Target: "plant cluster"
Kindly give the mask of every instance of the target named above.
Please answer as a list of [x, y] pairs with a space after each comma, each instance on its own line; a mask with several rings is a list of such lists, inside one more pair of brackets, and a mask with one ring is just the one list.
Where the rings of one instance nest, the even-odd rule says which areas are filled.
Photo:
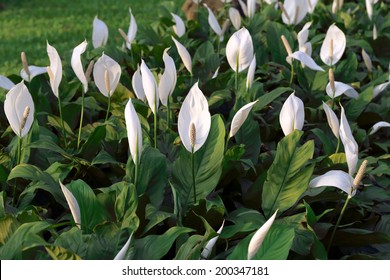
[[[174, 3], [166, 1], [159, 8], [159, 18], [151, 26], [137, 26], [136, 16], [129, 10], [130, 22], [127, 32], [119, 28], [117, 35], [109, 34], [106, 24], [99, 18], [94, 19], [92, 41], [85, 40], [73, 49], [70, 66], [64, 66], [55, 46], [46, 43], [50, 66], [39, 67], [28, 64], [26, 53], [21, 55], [23, 66], [20, 76], [0, 77], [0, 86], [5, 89], [0, 97], [4, 110], [0, 115], [0, 185], [0, 259], [346, 259], [390, 259], [390, 218], [389, 107], [389, 53], [390, 29], [389, 6], [383, 1], [345, 1], [286, 0], [282, 3], [270, 0], [260, 1], [248, 0], [239, 11], [226, 0], [224, 9], [216, 13], [199, 3], [196, 21], [183, 21]], [[122, 47], [109, 46], [110, 36], [122, 36]]]

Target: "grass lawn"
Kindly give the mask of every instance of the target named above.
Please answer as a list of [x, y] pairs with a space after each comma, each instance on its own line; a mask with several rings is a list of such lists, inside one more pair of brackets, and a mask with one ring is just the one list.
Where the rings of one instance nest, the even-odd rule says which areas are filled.
[[123, 41], [117, 30], [120, 26], [126, 32], [129, 24], [129, 16], [128, 7], [132, 9], [138, 25], [147, 24], [157, 18], [158, 12], [156, 8], [161, 1], [156, 0], [40, 0], [0, 0], [4, 7], [0, 12], [0, 74], [4, 75], [19, 74], [22, 67], [20, 60], [20, 54], [23, 50], [26, 54], [30, 65], [44, 66], [49, 64], [46, 49], [46, 40], [57, 49], [62, 59], [70, 59], [71, 50], [85, 39], [91, 44], [92, 28], [92, 23], [95, 15], [107, 23], [110, 32], [108, 44], [120, 46]]

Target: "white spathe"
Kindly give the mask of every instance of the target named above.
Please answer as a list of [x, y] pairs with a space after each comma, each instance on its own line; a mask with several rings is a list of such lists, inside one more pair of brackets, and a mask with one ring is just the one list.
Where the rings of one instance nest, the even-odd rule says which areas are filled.
[[62, 79], [62, 63], [59, 55], [56, 49], [53, 47], [47, 42], [47, 52], [50, 62], [50, 66], [48, 66], [48, 70], [51, 88], [53, 92], [54, 95], [58, 98], [59, 94], [58, 89], [59, 91], [59, 86]]
[[338, 188], [343, 191], [347, 193], [351, 197], [355, 195], [356, 191], [353, 187], [353, 182], [354, 180], [352, 176], [345, 172], [340, 170], [333, 170], [315, 178], [310, 181], [309, 186], [310, 188], [314, 188], [326, 186], [330, 186]]
[[169, 48], [165, 49], [163, 54], [163, 58], [165, 69], [163, 74], [160, 79], [159, 84], [159, 97], [161, 101], [161, 103], [165, 106], [167, 106], [168, 99], [171, 94], [172, 94], [174, 90], [176, 85], [177, 79], [176, 67], [173, 59], [169, 56], [168, 52]]
[[231, 123], [231, 127], [229, 135], [229, 138], [234, 136], [238, 131], [247, 118], [249, 114], [249, 113], [258, 100], [251, 102], [245, 105], [239, 110], [237, 112], [234, 116]]
[[[187, 151], [192, 152], [192, 148], [194, 153], [201, 148], [204, 144], [208, 136], [210, 130], [211, 124], [211, 116], [210, 114], [207, 100], [202, 91], [200, 90], [197, 82], [195, 83], [186, 97], [181, 107], [178, 118], [178, 129], [179, 135], [183, 144]], [[192, 123], [195, 129], [195, 139], [194, 147], [192, 147], [190, 132], [190, 130]]]
[[23, 79], [24, 80], [28, 82], [32, 82], [30, 81], [36, 76], [43, 74], [47, 72], [47, 67], [41, 67], [33, 65], [29, 66], [28, 65], [28, 69], [30, 73], [30, 75], [27, 74], [24, 68], [20, 71], [20, 75]]
[[97, 48], [105, 46], [107, 42], [109, 33], [107, 25], [101, 20], [96, 16], [95, 17], [93, 23], [92, 43], [94, 48], [96, 49]]
[[230, 21], [231, 21], [233, 25], [236, 30], [239, 30], [241, 26], [241, 16], [238, 10], [232, 7], [230, 7], [229, 10], [229, 15]]
[[129, 99], [125, 108], [125, 119], [128, 138], [130, 152], [133, 161], [135, 165], [138, 165], [140, 162], [142, 150], [142, 132], [140, 123], [139, 119], [132, 102], [132, 99]]
[[368, 134], [371, 135], [375, 133], [381, 128], [390, 127], [390, 123], [389, 122], [381, 121], [373, 125], [373, 126], [370, 133]]
[[132, 237], [133, 233], [132, 233], [129, 238], [125, 244], [117, 254], [114, 258], [114, 260], [124, 260], [126, 254], [128, 250]]
[[60, 186], [63, 193], [68, 204], [75, 223], [77, 226], [78, 227], [80, 228], [81, 224], [81, 217], [79, 205], [76, 199], [73, 194], [69, 191], [69, 189], [62, 184], [60, 180], [59, 182]]
[[175, 22], [175, 26], [174, 24], [173, 29], [174, 31], [178, 37], [182, 37], [185, 33], [186, 29], [185, 30], [185, 25], [183, 21], [180, 16], [176, 15], [178, 14], [171, 13], [172, 16]]
[[244, 27], [239, 30], [232, 34], [232, 35], [228, 41], [226, 47], [226, 56], [229, 64], [232, 69], [236, 71], [240, 72], [248, 68], [252, 60], [254, 55], [253, 44], [251, 36], [248, 30]]
[[85, 51], [87, 46], [87, 42], [86, 40], [74, 48], [71, 59], [71, 66], [77, 77], [83, 85], [84, 92], [86, 93], [88, 90], [88, 82], [84, 72], [83, 67], [81, 60], [81, 56]]
[[[28, 133], [32, 125], [34, 118], [34, 111], [35, 109], [33, 100], [31, 95], [27, 87], [25, 86], [24, 81], [22, 81], [11, 88], [11, 89], [6, 95], [4, 103], [4, 111], [10, 125], [15, 134], [19, 137], [22, 138]], [[22, 129], [20, 128], [23, 124], [24, 114], [27, 106], [29, 109], [29, 113]]]
[[339, 121], [336, 115], [330, 107], [324, 102], [323, 101], [323, 106], [327, 119], [329, 125], [333, 133], [336, 137], [338, 140], [339, 138], [339, 130], [340, 128]]
[[251, 88], [254, 81], [255, 76], [256, 64], [256, 56], [254, 55], [248, 70], [246, 82], [246, 89], [249, 90]]
[[346, 37], [344, 33], [334, 24], [332, 24], [327, 31], [326, 35], [321, 47], [320, 54], [321, 59], [326, 65], [331, 66], [336, 64], [340, 60], [344, 53], [346, 46]]
[[[104, 96], [108, 97], [109, 95], [112, 96], [117, 86], [118, 86], [121, 74], [121, 68], [119, 64], [114, 60], [108, 56], [103, 53], [103, 54], [97, 61], [94, 65], [93, 74], [94, 79], [95, 83], [99, 90]], [[108, 81], [105, 80], [108, 78]]]
[[304, 112], [304, 105], [301, 99], [295, 96], [295, 91], [285, 101], [280, 112], [279, 119], [284, 135], [286, 136], [292, 132], [296, 129], [298, 130], [302, 130], [304, 122], [305, 113]]
[[218, 236], [214, 237], [208, 241], [208, 242], [203, 250], [201, 254], [201, 256], [203, 259], [207, 259], [211, 253], [213, 248], [215, 245], [222, 231], [224, 226], [225, 220], [224, 220], [221, 226], [217, 232]]
[[223, 34], [222, 29], [215, 16], [211, 9], [205, 4], [204, 5], [208, 10], [208, 22], [211, 28], [218, 36], [222, 36]]
[[15, 86], [15, 84], [8, 78], [2, 75], [0, 75], [0, 88], [2, 88], [6, 90], [10, 90], [11, 88]]
[[141, 68], [140, 68], [142, 80], [142, 84], [145, 95], [148, 102], [148, 104], [154, 115], [155, 114], [156, 114], [159, 106], [158, 89], [157, 84], [155, 78], [150, 70], [143, 60], [141, 60]]
[[285, 0], [283, 4], [284, 9], [286, 13], [282, 12], [282, 20], [285, 24], [289, 25], [294, 24], [292, 25], [296, 25], [301, 22], [308, 12], [308, 5], [307, 0]]
[[358, 145], [353, 136], [345, 114], [344, 108], [341, 106], [340, 129], [340, 138], [344, 146], [345, 153], [349, 172], [348, 172], [351, 176], [355, 173], [358, 160]]
[[185, 67], [190, 73], [192, 76], [192, 60], [190, 55], [187, 49], [178, 41], [173, 37], [172, 36], [172, 40], [173, 40], [175, 44], [179, 55]]
[[352, 87], [344, 83], [335, 81], [334, 83], [335, 85], [335, 91], [333, 94], [331, 84], [329, 82], [326, 87], [326, 92], [329, 97], [333, 99], [343, 94], [344, 94], [349, 97], [352, 98], [356, 99], [359, 98], [359, 95], [356, 90]]

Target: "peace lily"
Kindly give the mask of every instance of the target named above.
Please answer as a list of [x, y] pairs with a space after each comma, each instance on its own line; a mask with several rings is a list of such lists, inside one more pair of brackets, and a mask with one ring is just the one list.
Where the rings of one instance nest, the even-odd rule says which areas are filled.
[[93, 75], [95, 83], [99, 90], [104, 96], [108, 97], [108, 107], [105, 121], [107, 121], [109, 113], [111, 106], [111, 97], [119, 83], [120, 78], [121, 74], [121, 68], [119, 64], [114, 60], [108, 56], [103, 53], [103, 54], [97, 61], [94, 66], [93, 71]]
[[66, 132], [63, 119], [62, 110], [61, 99], [59, 95], [59, 86], [61, 82], [62, 78], [62, 63], [59, 55], [56, 49], [53, 47], [47, 42], [47, 53], [49, 57], [50, 62], [50, 66], [47, 67], [47, 71], [49, 76], [50, 81], [50, 85], [54, 95], [57, 97], [60, 117], [63, 134], [64, 138], [65, 146], [67, 146], [66, 136]]
[[329, 76], [330, 78], [328, 83], [326, 87], [326, 92], [329, 97], [333, 99], [343, 94], [344, 94], [349, 97], [355, 99], [359, 98], [359, 95], [356, 90], [352, 87], [348, 85], [341, 82], [334, 81], [333, 70], [329, 68]]
[[92, 43], [94, 48], [96, 49], [97, 48], [105, 46], [107, 42], [108, 38], [108, 28], [106, 24], [96, 16], [95, 17], [93, 23]]
[[339, 132], [340, 128], [339, 121], [336, 115], [332, 109], [324, 102], [323, 101], [323, 106], [327, 119], [329, 125], [333, 133], [338, 140], [339, 138]]
[[233, 137], [238, 131], [241, 127], [247, 118], [251, 110], [258, 100], [251, 102], [245, 105], [239, 110], [237, 112], [234, 116], [231, 123], [231, 127], [229, 135], [229, 138]]
[[24, 80], [14, 86], [6, 95], [4, 103], [4, 111], [10, 125], [15, 134], [20, 138], [23, 138], [29, 131], [32, 125], [34, 117], [34, 105], [32, 97], [28, 89], [24, 84]]
[[126, 42], [126, 46], [130, 51], [131, 49], [131, 45], [135, 38], [137, 31], [137, 24], [135, 19], [130, 8], [129, 7], [130, 20], [128, 32], [127, 34], [121, 29], [119, 28], [118, 30], [119, 32]]
[[282, 6], [280, 3], [280, 6], [282, 10], [282, 20], [285, 24], [290, 25], [292, 24], [295, 25], [299, 24], [303, 19], [306, 15], [308, 11], [308, 5], [307, 0], [285, 0]]
[[242, 11], [247, 18], [248, 15], [248, 11], [247, 6], [245, 2], [241, 0], [237, 0], [239, 1], [239, 5], [240, 5]]
[[255, 14], [256, 10], [256, 0], [247, 0], [247, 15], [249, 18], [253, 18]]
[[229, 10], [229, 15], [230, 21], [231, 21], [233, 25], [236, 30], [239, 30], [241, 26], [241, 16], [238, 10], [232, 7], [230, 7]]
[[11, 88], [15, 86], [15, 85], [11, 80], [6, 77], [2, 75], [0, 75], [0, 88], [2, 88], [6, 90], [10, 90]]
[[26, 55], [23, 51], [21, 54], [21, 58], [23, 67], [21, 71], [20, 70], [20, 75], [25, 81], [30, 82], [34, 77], [42, 74], [47, 72], [47, 68], [45, 67], [41, 67], [33, 65], [29, 66], [27, 60]]
[[[311, 27], [312, 22], [307, 22], [301, 30], [302, 31], [298, 32], [297, 37], [299, 47], [299, 51], [301, 51], [305, 53], [309, 56], [311, 56], [312, 52], [312, 46], [310, 42], [308, 42], [309, 31], [310, 25]], [[311, 0], [307, 0], [309, 1]]]
[[220, 41], [223, 41], [223, 34], [222, 29], [215, 16], [211, 9], [205, 4], [204, 5], [208, 10], [208, 22], [211, 28], [216, 34], [219, 38]]
[[138, 99], [139, 99], [145, 102], [146, 100], [146, 96], [143, 88], [142, 81], [141, 71], [140, 70], [139, 65], [137, 65], [137, 69], [134, 73], [132, 77], [132, 84], [133, 90]]
[[377, 3], [379, 1], [377, 0], [365, 0], [367, 14], [370, 20], [372, 20], [373, 10], [373, 5]]
[[389, 81], [378, 85], [374, 87], [373, 92], [373, 98], [377, 97], [380, 93], [387, 89], [390, 85], [390, 74], [389, 77]]
[[186, 97], [181, 107], [178, 118], [178, 130], [181, 141], [188, 152], [191, 152], [192, 173], [194, 197], [194, 204], [197, 201], [196, 196], [194, 157], [194, 153], [198, 151], [204, 144], [208, 136], [211, 125], [211, 117], [208, 106], [207, 100], [200, 89], [199, 89], [198, 82], [195, 83]]
[[117, 254], [114, 258], [114, 260], [124, 260], [126, 254], [128, 250], [132, 237], [133, 233], [132, 233], [129, 238], [125, 244]]
[[[79, 148], [81, 139], [81, 132], [83, 120], [84, 110], [84, 96], [85, 94], [88, 90], [88, 81], [86, 73], [84, 73], [83, 66], [81, 60], [81, 55], [85, 52], [87, 45], [86, 39], [85, 41], [84, 41], [76, 47], [74, 48], [71, 59], [71, 66], [77, 77], [79, 79], [83, 86], [81, 101], [81, 106], [80, 123], [78, 135], [77, 145], [77, 149]], [[88, 73], [88, 68], [87, 71]]]
[[373, 40], [376, 40], [378, 37], [378, 33], [377, 29], [376, 24], [374, 24], [373, 29]]
[[180, 16], [177, 15], [173, 13], [171, 13], [172, 16], [175, 22], [175, 26], [174, 24], [173, 29], [174, 31], [178, 37], [182, 37], [185, 33], [185, 25], [183, 21]]
[[365, 65], [369, 74], [372, 72], [372, 62], [370, 57], [363, 48], [362, 51], [362, 57]]
[[347, 172], [351, 175], [355, 173], [358, 159], [358, 146], [353, 136], [345, 114], [344, 108], [341, 106], [340, 129], [340, 138], [344, 146], [345, 153], [349, 172]]
[[159, 106], [159, 102], [158, 91], [157, 83], [152, 73], [148, 67], [142, 59], [141, 64], [141, 72], [143, 89], [150, 108], [154, 115], [154, 147], [157, 148], [157, 111]]
[[191, 76], [193, 75], [192, 72], [192, 60], [190, 55], [186, 48], [179, 42], [173, 37], [172, 36], [172, 40], [173, 40], [175, 44], [179, 55], [186, 69], [190, 72]]
[[345, 50], [346, 46], [346, 38], [344, 33], [333, 23], [329, 28], [326, 34], [325, 38], [321, 47], [320, 54], [321, 59], [326, 65], [331, 66], [335, 65], [341, 58]]
[[220, 66], [218, 66], [218, 67], [215, 71], [211, 79], [213, 79], [217, 78], [217, 77], [219, 73]]
[[140, 122], [137, 114], [134, 107], [131, 99], [130, 98], [125, 108], [125, 119], [128, 138], [130, 153], [135, 166], [135, 175], [134, 184], [136, 185], [138, 181], [138, 167], [140, 163], [141, 156], [142, 150], [142, 132]]
[[343, 5], [344, 0], [333, 0], [332, 7], [332, 13], [335, 14], [339, 11], [340, 11]]
[[254, 55], [248, 70], [246, 84], [246, 90], [248, 91], [252, 86], [254, 80], [256, 67], [256, 59], [255, 55]]
[[274, 214], [258, 229], [251, 239], [249, 244], [248, 247], [248, 252], [247, 259], [250, 260], [254, 257], [260, 248], [265, 238], [275, 219], [278, 211], [277, 209]]
[[241, 72], [249, 67], [254, 55], [253, 44], [251, 36], [248, 31], [245, 27], [244, 27], [239, 30], [232, 34], [232, 35], [228, 41], [226, 47], [226, 54], [228, 62], [231, 68], [237, 73]]
[[295, 91], [285, 101], [280, 112], [279, 119], [284, 135], [286, 136], [292, 132], [296, 129], [301, 131], [303, 127], [305, 114], [304, 113], [304, 105], [301, 99], [295, 96]]
[[169, 99], [172, 94], [174, 90], [176, 85], [177, 79], [176, 67], [173, 59], [169, 56], [167, 52], [170, 49], [169, 48], [165, 49], [163, 54], [163, 58], [165, 69], [163, 74], [160, 79], [159, 84], [159, 96], [162, 104], [167, 107], [167, 123], [169, 127], [170, 119], [170, 101]]
[[380, 128], [389, 127], [390, 127], [390, 123], [389, 122], [381, 121], [373, 125], [372, 129], [371, 127], [371, 132], [368, 134], [371, 135], [377, 132]]
[[76, 199], [73, 194], [69, 191], [69, 189], [62, 184], [60, 180], [59, 182], [60, 186], [63, 193], [68, 204], [76, 226], [80, 228], [81, 224], [81, 219], [80, 208], [78, 203]]
[[208, 242], [203, 250], [201, 254], [201, 256], [203, 259], [207, 259], [211, 253], [213, 248], [215, 245], [223, 229], [225, 220], [224, 220], [221, 226], [217, 232], [218, 236], [215, 237], [208, 241]]

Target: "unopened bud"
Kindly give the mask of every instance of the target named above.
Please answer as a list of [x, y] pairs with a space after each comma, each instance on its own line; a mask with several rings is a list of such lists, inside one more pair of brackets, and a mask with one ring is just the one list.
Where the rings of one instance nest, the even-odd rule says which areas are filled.
[[333, 96], [334, 95], [336, 91], [335, 86], [334, 73], [332, 68], [330, 68], [329, 71], [329, 81], [332, 92]]
[[292, 51], [291, 47], [289, 43], [284, 35], [282, 35], [281, 38], [285, 48], [287, 52], [289, 57], [292, 56]]
[[85, 73], [86, 78], [89, 83], [91, 75], [93, 68], [94, 64], [94, 60], [91, 60], [89, 64]]
[[372, 63], [371, 59], [364, 49], [362, 49], [362, 54], [363, 60], [368, 71], [370, 74], [372, 71]]
[[26, 106], [24, 110], [22, 120], [20, 124], [20, 130], [22, 131], [25, 126], [28, 117], [30, 112], [30, 107], [28, 106]]
[[106, 69], [104, 73], [105, 85], [106, 89], [109, 94], [110, 94], [111, 91], [110, 86], [110, 82], [109, 73]]
[[26, 56], [25, 52], [21, 52], [21, 59], [23, 67], [23, 68], [28, 76], [32, 75], [31, 74], [29, 70]]
[[356, 176], [355, 177], [353, 184], [353, 188], [356, 189], [359, 185], [364, 175], [368, 162], [367, 160], [364, 160], [361, 165], [358, 171]]
[[194, 123], [191, 123], [190, 126], [190, 142], [192, 147], [196, 146], [195, 145], [196, 139], [196, 131]]

